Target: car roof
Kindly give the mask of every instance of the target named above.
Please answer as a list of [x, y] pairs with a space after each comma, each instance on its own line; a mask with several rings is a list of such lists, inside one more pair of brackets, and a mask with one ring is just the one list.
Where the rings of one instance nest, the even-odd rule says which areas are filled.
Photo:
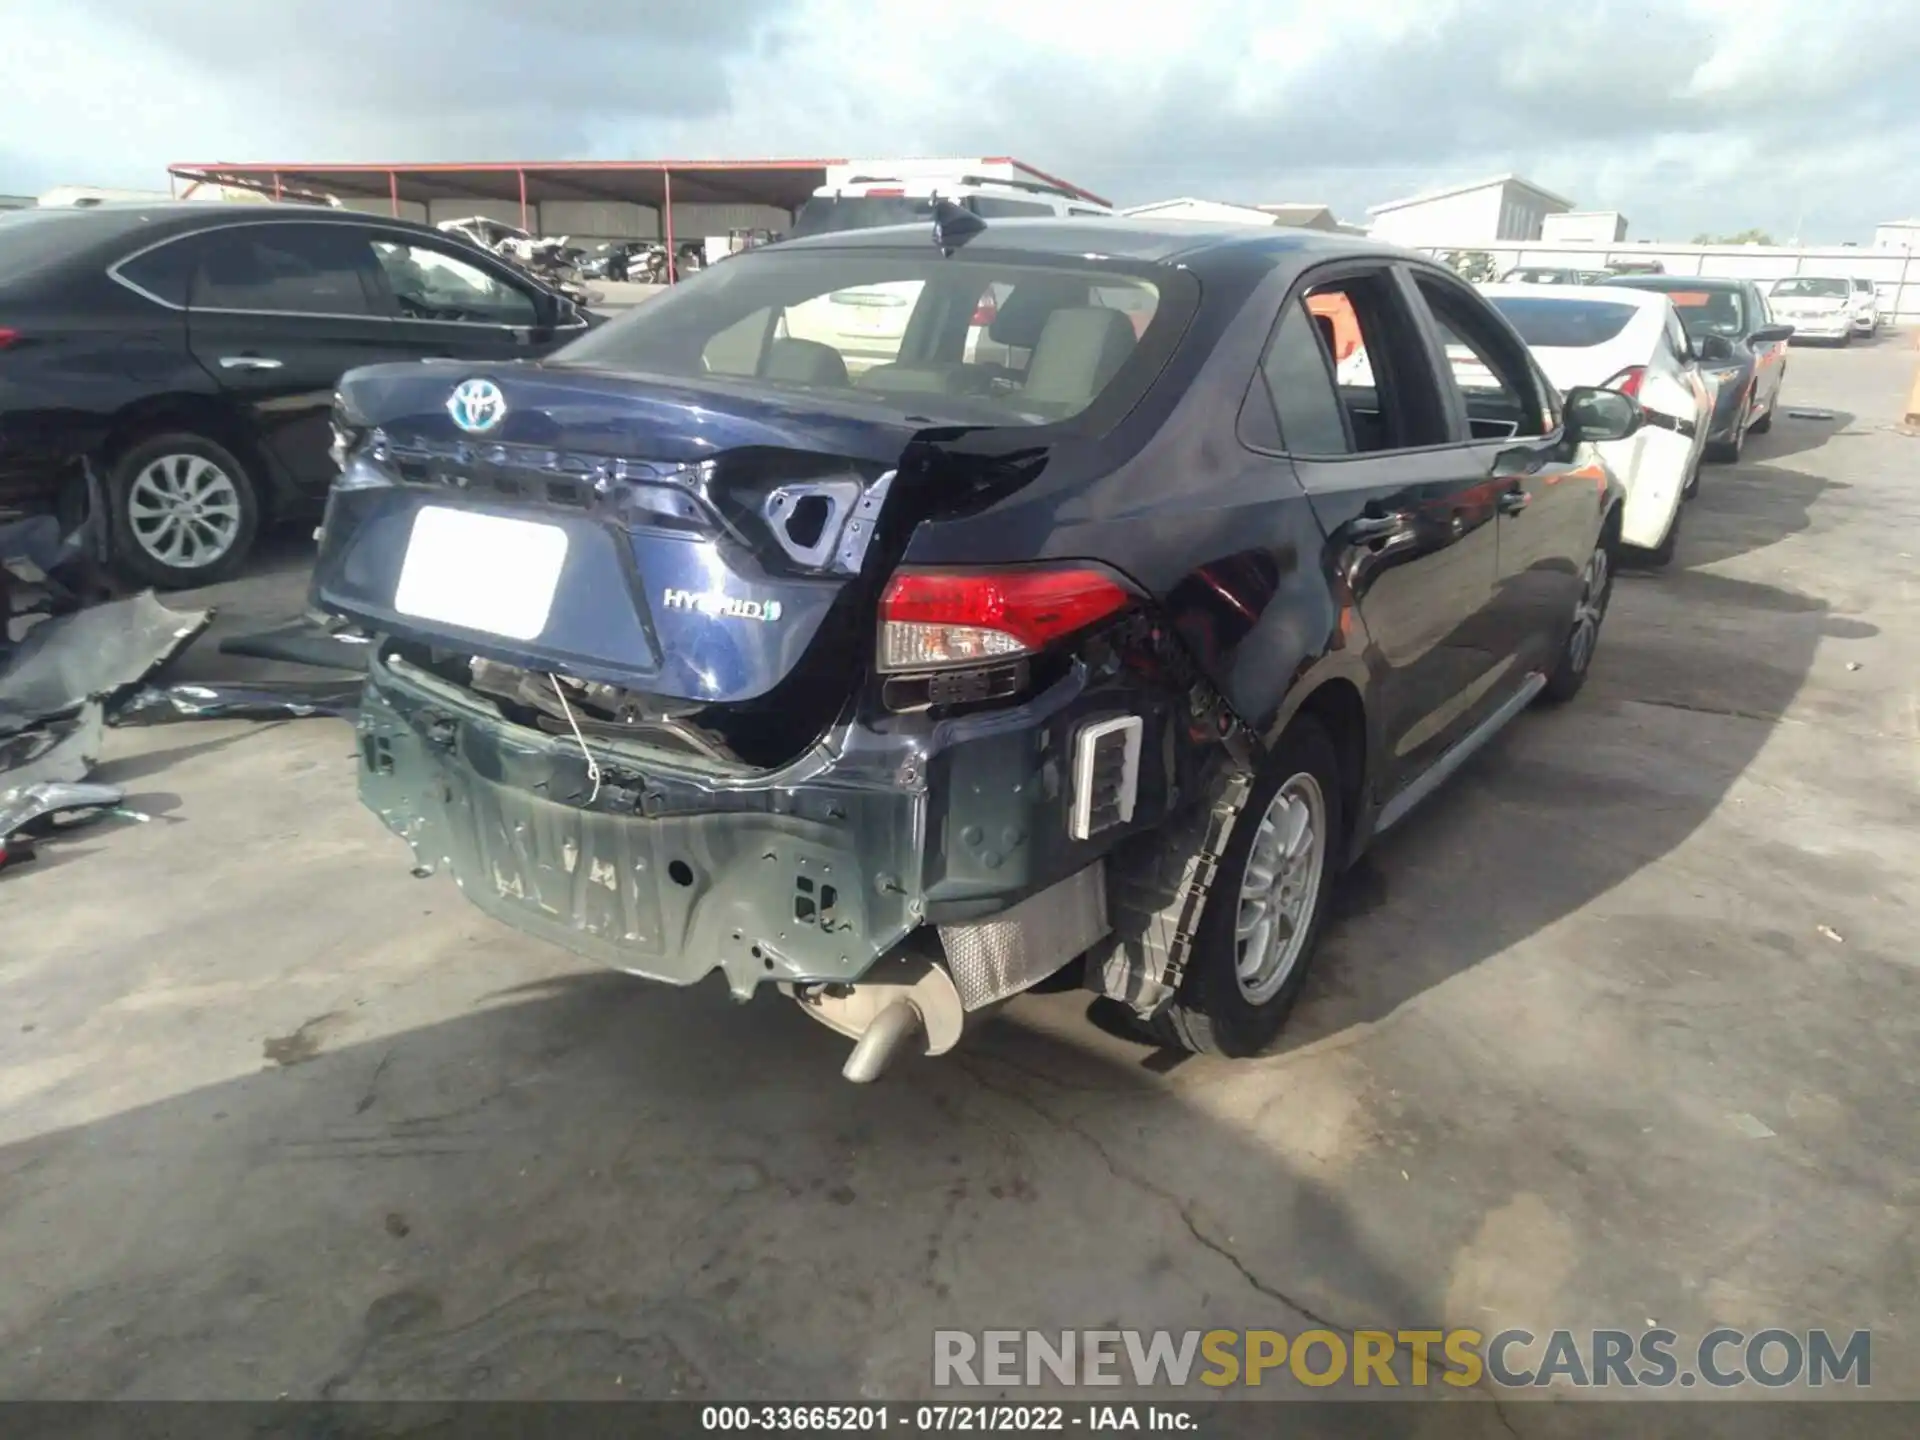
[[1648, 291], [1636, 294], [1620, 294], [1601, 297], [1595, 293], [1600, 287], [1592, 285], [1533, 284], [1527, 283], [1496, 283], [1477, 287], [1487, 298], [1528, 298], [1590, 303], [1600, 299], [1604, 303], [1620, 303], [1639, 309], [1657, 308], [1664, 300], [1664, 294]]
[[[1067, 258], [1101, 257], [1152, 262], [1191, 261], [1210, 256], [1240, 255], [1299, 256], [1301, 264], [1349, 255], [1378, 255], [1417, 260], [1425, 259], [1400, 248], [1354, 236], [1282, 226], [1226, 225], [1213, 222], [1094, 217], [1037, 217], [992, 220], [964, 244], [1003, 254], [1011, 250]], [[821, 233], [780, 242], [779, 250], [894, 248], [931, 243], [931, 227], [923, 223]]]

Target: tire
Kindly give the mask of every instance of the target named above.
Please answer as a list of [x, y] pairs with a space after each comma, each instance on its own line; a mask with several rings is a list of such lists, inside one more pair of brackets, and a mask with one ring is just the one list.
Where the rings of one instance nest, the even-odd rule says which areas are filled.
[[1753, 423], [1748, 433], [1755, 435], [1764, 435], [1770, 432], [1772, 428], [1775, 414], [1776, 400], [1775, 405], [1770, 405], [1761, 419]]
[[1701, 451], [1694, 456], [1682, 488], [1682, 500], [1683, 504], [1697, 495], [1700, 489], [1702, 464], [1707, 447], [1703, 446]]
[[[1151, 1030], [1162, 1043], [1192, 1052], [1239, 1058], [1258, 1054], [1274, 1039], [1303, 987], [1325, 918], [1346, 835], [1338, 751], [1324, 727], [1313, 716], [1302, 716], [1287, 730], [1248, 796], [1211, 885], [1187, 970], [1175, 999], [1152, 1023]], [[1296, 899], [1285, 936], [1276, 935], [1268, 970], [1242, 978], [1242, 896], [1257, 842], [1270, 859], [1270, 847], [1284, 841], [1289, 826], [1304, 816], [1308, 829], [1307, 845], [1291, 865], [1277, 865], [1265, 915], [1268, 927], [1279, 924], [1272, 903], [1289, 885]], [[1250, 943], [1273, 933], [1257, 926]]]
[[1540, 696], [1546, 703], [1566, 703], [1579, 693], [1589, 673], [1611, 597], [1614, 575], [1612, 534], [1610, 525], [1599, 538], [1583, 572], [1582, 591], [1554, 668]]
[[1708, 443], [1707, 457], [1719, 463], [1737, 463], [1742, 458], [1747, 431], [1746, 410], [1752, 401], [1750, 395], [1743, 405], [1740, 420], [1736, 423], [1730, 440]]
[[124, 573], [162, 589], [190, 588], [229, 578], [247, 560], [260, 523], [260, 505], [254, 479], [232, 453], [213, 440], [186, 432], [159, 433], [135, 444], [116, 459], [106, 484], [114, 562]]

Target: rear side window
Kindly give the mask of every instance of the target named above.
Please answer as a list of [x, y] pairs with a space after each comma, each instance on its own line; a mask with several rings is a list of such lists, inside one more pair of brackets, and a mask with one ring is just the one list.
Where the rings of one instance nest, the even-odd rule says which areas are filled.
[[1351, 453], [1355, 446], [1333, 377], [1334, 357], [1318, 319], [1301, 302], [1288, 305], [1262, 363], [1261, 378], [1272, 403], [1284, 449], [1302, 456], [1337, 456]]
[[372, 313], [361, 271], [370, 259], [365, 233], [349, 226], [277, 223], [236, 226], [202, 235], [188, 296], [193, 309], [346, 316], [358, 316]]
[[181, 308], [187, 305], [190, 285], [199, 257], [199, 236], [190, 237], [162, 245], [126, 260], [117, 267], [117, 273], [127, 282], [166, 304]]
[[1637, 313], [1632, 305], [1600, 300], [1555, 300], [1520, 297], [1499, 297], [1491, 300], [1530, 346], [1549, 348], [1585, 348], [1605, 343], [1619, 336]]
[[1875, 293], [1875, 283], [1871, 280], [1859, 278], [1855, 278], [1852, 282], [1853, 290], [1858, 293]]

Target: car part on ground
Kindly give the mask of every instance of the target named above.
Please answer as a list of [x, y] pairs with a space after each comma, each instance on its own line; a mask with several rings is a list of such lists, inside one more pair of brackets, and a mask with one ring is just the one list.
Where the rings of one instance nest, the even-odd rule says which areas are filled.
[[207, 719], [285, 719], [330, 716], [350, 719], [357, 711], [361, 687], [359, 682], [284, 682], [256, 681], [244, 683], [181, 683], [165, 686], [146, 685], [116, 702], [107, 722], [115, 727]]
[[97, 766], [104, 742], [103, 709], [97, 702], [88, 701], [66, 714], [46, 717], [36, 724], [0, 738], [0, 780], [8, 788], [43, 782], [80, 782]]
[[319, 620], [305, 617], [267, 630], [222, 638], [216, 646], [220, 653], [365, 674], [368, 666], [371, 637], [352, 629], [322, 624]]
[[150, 591], [46, 620], [27, 631], [0, 677], [0, 735], [16, 733], [49, 718], [73, 713], [91, 699], [111, 707], [115, 699], [139, 684], [199, 635], [214, 618], [211, 610], [176, 612], [160, 604]]
[[10, 869], [15, 864], [34, 857], [38, 841], [53, 833], [118, 812], [130, 819], [145, 820], [145, 816], [121, 809], [126, 798], [119, 786], [43, 781], [0, 791], [0, 869]]
[[[1557, 398], [1518, 337], [1475, 291], [1430, 262], [1332, 235], [1174, 230], [1108, 219], [1007, 228], [935, 205], [936, 226], [835, 232], [751, 252], [537, 364], [484, 372], [454, 364], [373, 367], [343, 379], [335, 419], [341, 458], [312, 589], [317, 606], [375, 636], [358, 723], [362, 798], [413, 851], [416, 874], [447, 868], [472, 902], [513, 926], [633, 974], [684, 986], [718, 971], [738, 999], [771, 982], [855, 1041], [846, 1073], [870, 1080], [901, 1054], [946, 1050], [977, 1017], [1070, 969], [1186, 1047], [1252, 1054], [1272, 1036], [1305, 975], [1334, 874], [1541, 694], [1568, 698], [1587, 676], [1606, 606], [1623, 496], [1598, 447], [1631, 439], [1645, 417], [1625, 394], [1582, 385]], [[863, 366], [850, 328], [798, 337], [791, 314], [820, 295], [910, 295], [888, 358]], [[1337, 370], [1322, 330], [1340, 335], [1321, 300], [1347, 308], [1351, 343]], [[1101, 299], [1118, 288], [1153, 297], [1138, 319]]]

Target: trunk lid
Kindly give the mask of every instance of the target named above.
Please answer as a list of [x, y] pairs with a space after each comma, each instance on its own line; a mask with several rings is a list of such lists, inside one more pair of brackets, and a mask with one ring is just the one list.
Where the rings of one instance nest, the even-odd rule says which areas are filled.
[[314, 583], [315, 603], [367, 627], [439, 649], [704, 705], [762, 698], [795, 671], [818, 640], [844, 659], [872, 642], [857, 626], [876, 561], [868, 553], [895, 471], [919, 432], [913, 419], [853, 401], [532, 365], [484, 367], [442, 362], [361, 369], [343, 379], [336, 423], [346, 460], [330, 501]]

